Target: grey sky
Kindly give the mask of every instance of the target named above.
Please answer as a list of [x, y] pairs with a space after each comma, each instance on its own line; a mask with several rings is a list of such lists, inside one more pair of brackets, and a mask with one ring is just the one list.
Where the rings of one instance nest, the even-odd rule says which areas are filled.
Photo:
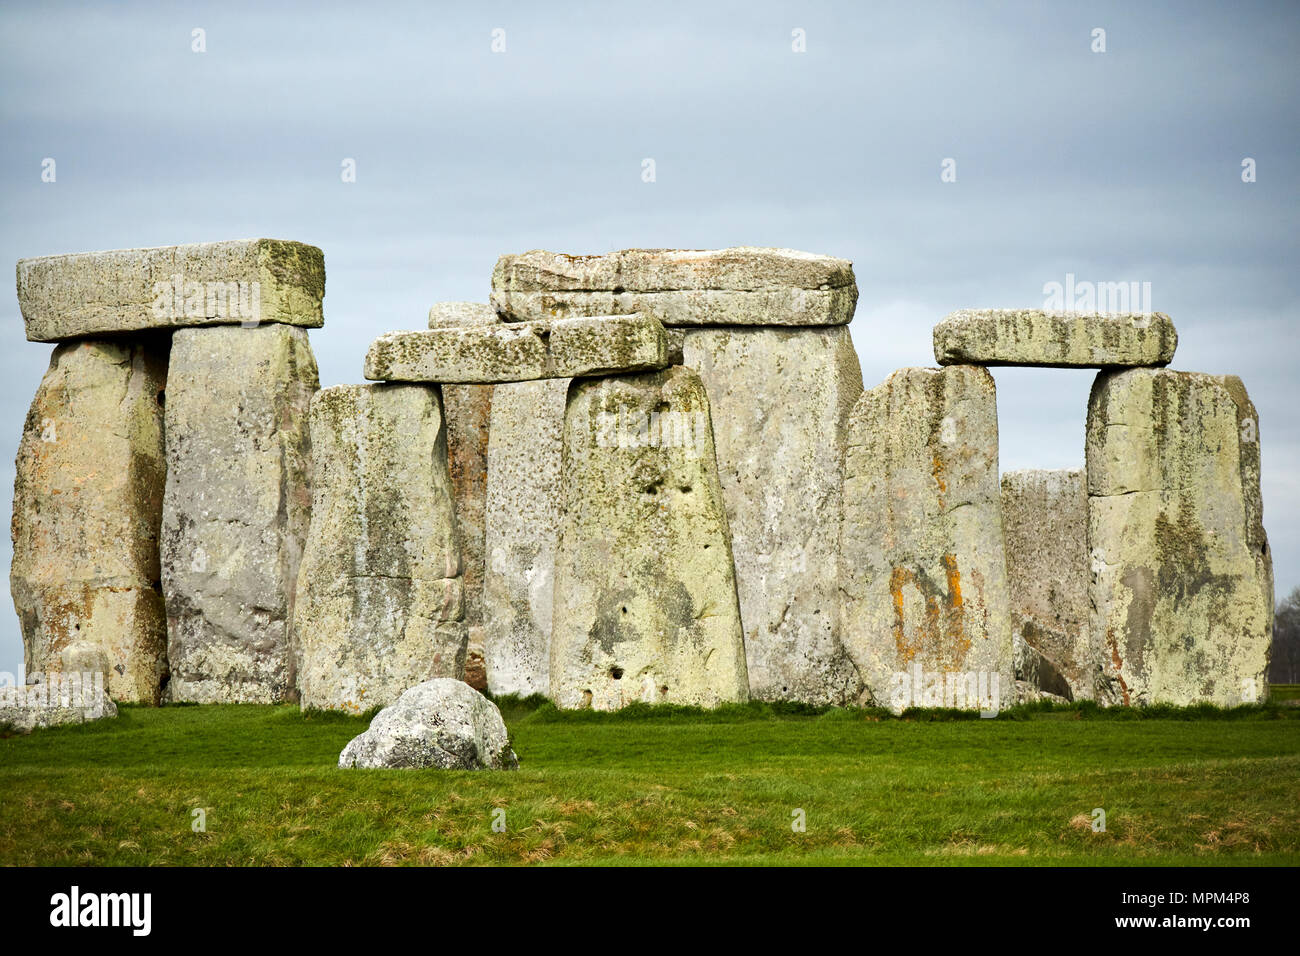
[[[929, 327], [954, 308], [1038, 306], [1050, 280], [1150, 281], [1153, 308], [1172, 314], [1181, 335], [1174, 368], [1242, 375], [1261, 416], [1265, 518], [1281, 594], [1300, 582], [1300, 427], [1294, 413], [1300, 206], [1300, 7], [1288, 3], [1060, 5], [694, 3], [303, 5], [48, 4], [0, 11], [0, 258], [258, 236], [298, 239], [322, 247], [327, 265], [326, 326], [312, 337], [325, 385], [360, 380], [365, 346], [382, 330], [420, 327], [432, 301], [486, 298], [496, 256], [535, 247], [591, 253], [626, 247], [786, 246], [853, 259], [861, 294], [852, 330], [868, 387], [903, 365], [933, 365]], [[1002, 468], [1080, 466], [1090, 372], [997, 369]], [[9, 496], [22, 421], [52, 349], [25, 342], [14, 292], [3, 298], [9, 346], [0, 352], [0, 481]], [[0, 671], [22, 669], [17, 617], [0, 619]], [[1242, 158], [1256, 159], [1258, 182], [1241, 182]], [[343, 159], [356, 159], [357, 182], [340, 182]], [[956, 159], [957, 182], [940, 182], [941, 162]], [[41, 182], [43, 158], [56, 159], [57, 182]], [[1093, 28], [1106, 29], [1106, 53], [1091, 52]], [[193, 28], [206, 30], [206, 53], [191, 52]], [[506, 52], [491, 52], [493, 29], [505, 29]], [[791, 51], [793, 29], [806, 31], [806, 53]], [[656, 182], [641, 181], [644, 158], [655, 160]]]

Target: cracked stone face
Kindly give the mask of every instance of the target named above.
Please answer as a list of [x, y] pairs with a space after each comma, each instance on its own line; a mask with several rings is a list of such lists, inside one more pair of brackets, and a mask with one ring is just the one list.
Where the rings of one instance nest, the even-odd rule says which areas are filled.
[[898, 709], [897, 692], [915, 685], [899, 679], [919, 667], [925, 676], [985, 674], [988, 688], [996, 674], [1002, 696], [1012, 690], [1012, 647], [998, 471], [997, 413], [994, 382], [986, 370], [969, 365], [942, 369], [904, 368], [862, 395], [850, 416], [841, 540], [844, 641], [877, 704]]
[[663, 372], [576, 381], [571, 385], [565, 413], [563, 470], [564, 514], [557, 554], [550, 674], [551, 698], [559, 707], [613, 710], [635, 701], [711, 705], [748, 699], [748, 677], [725, 508], [717, 470], [708, 399], [698, 374], [676, 365]]
[[1088, 506], [1093, 640], [1099, 702], [1127, 704], [1213, 702], [1227, 707], [1264, 698], [1271, 636], [1273, 591], [1271, 557], [1263, 526], [1259, 481], [1259, 418], [1239, 378], [1168, 370], [1136, 369], [1098, 374], [1090, 397], [1087, 430]]

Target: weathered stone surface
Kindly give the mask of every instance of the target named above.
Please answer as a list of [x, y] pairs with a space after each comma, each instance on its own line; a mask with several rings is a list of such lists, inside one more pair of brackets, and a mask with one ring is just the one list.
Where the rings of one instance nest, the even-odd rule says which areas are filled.
[[[995, 385], [987, 370], [970, 366], [952, 366], [944, 369], [904, 368], [861, 396], [850, 417], [841, 541], [844, 642], [876, 702], [900, 710], [897, 693], [920, 685], [927, 695], [937, 680], [946, 689], [951, 675], [983, 675], [990, 695], [995, 679], [1003, 703], [1012, 693], [1012, 646], [998, 476], [998, 442]], [[916, 700], [914, 694], [909, 703], [972, 707], [969, 700]], [[919, 668], [922, 681], [910, 680], [908, 672]]]
[[50, 256], [17, 261], [18, 297], [29, 341], [53, 341], [107, 333], [196, 326], [272, 322], [315, 328], [323, 324], [324, 267], [321, 249], [296, 242], [267, 238]]
[[177, 702], [276, 702], [290, 696], [295, 685], [290, 638], [297, 570], [308, 529], [311, 500], [308, 407], [320, 382], [306, 331], [278, 323], [255, 328], [223, 327], [178, 330], [173, 336], [166, 403], [167, 474], [161, 545], [162, 577], [168, 624], [169, 696]]
[[569, 379], [554, 379], [494, 386], [490, 419], [484, 549], [487, 563], [484, 586], [485, 659], [488, 688], [492, 694], [549, 694], [549, 663], [553, 613], [555, 552], [562, 512], [561, 487], [562, 433]]
[[397, 701], [376, 715], [367, 731], [353, 739], [344, 749], [339, 760], [339, 767], [414, 769], [497, 770], [517, 770], [518, 760], [512, 748], [505, 724], [496, 705], [461, 681], [447, 678], [428, 680], [405, 691]]
[[509, 319], [524, 320], [638, 312], [658, 319], [666, 326], [735, 325], [833, 325], [849, 323], [856, 305], [857, 289], [850, 261], [792, 250], [740, 247], [712, 251], [690, 250], [628, 249], [606, 255], [576, 256], [538, 250], [500, 257], [493, 273], [492, 305]]
[[668, 344], [668, 365], [674, 365], [684, 364], [685, 329], [678, 327], [665, 327]]
[[502, 322], [501, 318], [490, 305], [484, 303], [455, 301], [435, 303], [428, 311], [428, 328], [432, 329], [471, 326], [492, 326]]
[[52, 673], [41, 676], [54, 679], [24, 686], [0, 684], [0, 726], [24, 732], [40, 728], [87, 722], [101, 719], [114, 718], [118, 715], [117, 707], [106, 691], [101, 671], [91, 673]]
[[1170, 363], [1177, 345], [1177, 334], [1171, 319], [1163, 313], [1054, 313], [1037, 310], [962, 310], [951, 313], [933, 329], [934, 356], [940, 365], [968, 364], [993, 366], [1106, 367], [1125, 366], [1162, 366]]
[[1087, 430], [1087, 458], [1093, 642], [1103, 673], [1098, 679], [1097, 698], [1103, 703], [1239, 704], [1264, 695], [1271, 640], [1273, 591], [1271, 557], [1263, 526], [1259, 481], [1259, 421], [1239, 377], [1146, 369], [1099, 373], [1090, 397]]
[[[1041, 702], [1047, 702], [1057, 704], [1067, 704], [1071, 702], [1070, 698], [1041, 689], [1036, 683], [1017, 678], [1014, 683], [1015, 689], [1010, 703], [1014, 705]], [[1017, 638], [1017, 648], [1028, 648], [1029, 647]], [[1018, 658], [1016, 665], [1019, 669], [1020, 663]], [[1004, 701], [1002, 706], [1006, 706], [1008, 702]], [[1032, 647], [1028, 651], [1033, 654]]]
[[637, 701], [710, 706], [749, 698], [745, 654], [725, 508], [717, 468], [706, 392], [697, 373], [676, 365], [666, 371], [571, 383], [565, 415], [563, 466], [564, 517], [556, 559], [555, 599], [550, 668], [551, 698], [559, 707], [610, 710]]
[[311, 402], [313, 500], [310, 531], [299, 571], [294, 618], [301, 706], [361, 713], [374, 706], [392, 704], [407, 688], [435, 677], [463, 678], [466, 638], [462, 604], [460, 555], [441, 406], [437, 388], [417, 385], [345, 385], [321, 390]]
[[1017, 677], [1051, 693], [1071, 699], [1093, 698], [1093, 658], [1089, 637], [1088, 502], [1084, 470], [1020, 470], [1002, 474], [1001, 495], [1013, 633], [1029, 647], [1018, 657]]
[[1068, 702], [1077, 698], [1057, 664], [1026, 641], [1020, 632], [1014, 632], [1013, 637], [1013, 668], [1017, 689], [1017, 702], [1027, 702], [1042, 699], [1057, 699]]
[[[487, 690], [483, 593], [485, 569], [485, 530], [488, 444], [493, 385], [446, 385], [441, 388], [446, 421], [448, 459], [461, 546], [465, 620], [468, 636], [464, 680], [478, 691]], [[468, 302], [442, 302], [430, 307], [429, 328], [495, 325], [502, 320], [488, 304]]]
[[686, 329], [683, 362], [700, 374], [709, 396], [720, 479], [726, 504], [745, 639], [750, 695], [755, 698], [843, 705], [857, 702], [864, 687], [840, 640], [838, 541], [842, 508], [844, 455], [848, 415], [862, 391], [861, 370], [846, 326], [802, 329], [742, 328]]
[[123, 701], [157, 703], [166, 671], [166, 629], [159, 575], [158, 541], [165, 477], [163, 409], [168, 349], [167, 338], [146, 337], [136, 341], [89, 340], [58, 345], [30, 408], [17, 454], [12, 527], [13, 553], [10, 588], [22, 627], [27, 675], [64, 670], [64, 653], [75, 645], [78, 649], [76, 665], [105, 674], [111, 694]]
[[511, 324], [441, 327], [428, 330], [385, 333], [372, 343], [365, 360], [365, 377], [371, 380], [449, 383], [487, 383], [527, 381], [545, 378], [563, 378], [663, 368], [669, 363], [669, 343], [663, 328], [657, 321], [638, 314]]

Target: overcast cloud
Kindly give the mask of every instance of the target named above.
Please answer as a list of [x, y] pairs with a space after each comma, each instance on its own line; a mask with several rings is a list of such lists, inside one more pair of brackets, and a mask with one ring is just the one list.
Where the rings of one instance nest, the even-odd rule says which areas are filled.
[[[325, 329], [311, 333], [324, 385], [360, 380], [364, 348], [380, 331], [421, 327], [431, 302], [486, 299], [496, 256], [537, 247], [584, 253], [631, 247], [785, 246], [853, 259], [861, 296], [851, 329], [868, 387], [903, 365], [933, 365], [929, 328], [953, 308], [1039, 306], [1051, 280], [1146, 281], [1181, 333], [1174, 368], [1242, 375], [1261, 416], [1265, 518], [1281, 595], [1300, 583], [1300, 430], [1294, 413], [1300, 194], [1300, 7], [1289, 3], [1051, 4], [692, 3], [348, 4], [48, 4], [0, 11], [0, 258], [260, 236], [305, 240], [326, 252]], [[1002, 468], [1082, 466], [1088, 371], [997, 370]], [[21, 424], [52, 347], [26, 343], [13, 291], [2, 299], [8, 346], [0, 351], [0, 481], [9, 497]], [[20, 671], [23, 654], [16, 615], [0, 615], [0, 670]], [[1241, 182], [1242, 158], [1257, 161], [1257, 183]], [[943, 159], [956, 159], [957, 182], [940, 182]], [[44, 158], [56, 159], [57, 182], [40, 181]], [[343, 159], [356, 160], [357, 182], [341, 182]], [[206, 31], [206, 53], [191, 52], [193, 29]], [[1106, 30], [1106, 52], [1090, 51], [1095, 27]], [[792, 30], [806, 31], [806, 53], [792, 52]], [[492, 30], [505, 30], [505, 53], [492, 53]], [[656, 182], [642, 182], [643, 159], [655, 160]]]

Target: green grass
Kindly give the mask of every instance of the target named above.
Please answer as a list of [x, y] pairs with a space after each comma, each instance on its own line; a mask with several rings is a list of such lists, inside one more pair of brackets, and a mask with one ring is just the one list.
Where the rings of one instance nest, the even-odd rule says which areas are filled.
[[[538, 701], [501, 701], [522, 764], [518, 773], [338, 770], [337, 754], [367, 719], [258, 706], [122, 707], [118, 720], [0, 738], [0, 864], [259, 865], [718, 863], [739, 864], [1300, 864], [1300, 713], [1290, 708], [1099, 710], [1088, 706], [1019, 708], [994, 720], [956, 719], [948, 712], [915, 712], [895, 720], [879, 712], [753, 704], [707, 713], [685, 708], [634, 708], [615, 714], [561, 712]], [[193, 809], [206, 809], [206, 833], [191, 831]], [[1106, 832], [1093, 832], [1091, 813], [1106, 810]], [[794, 809], [806, 812], [807, 831], [791, 831]], [[505, 832], [491, 828], [495, 808], [505, 810]]]
[[1279, 702], [1300, 700], [1300, 684], [1269, 684], [1269, 695], [1271, 700]]

